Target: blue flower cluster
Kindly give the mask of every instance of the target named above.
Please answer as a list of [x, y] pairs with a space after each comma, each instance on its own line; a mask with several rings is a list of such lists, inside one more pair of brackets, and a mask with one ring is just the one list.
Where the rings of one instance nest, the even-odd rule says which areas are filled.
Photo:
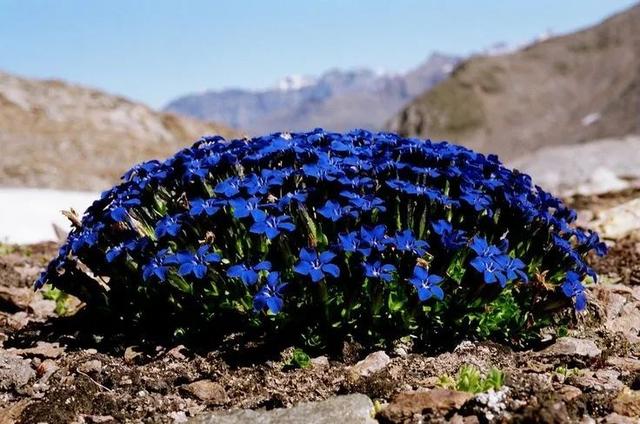
[[[357, 130], [344, 134], [316, 130], [306, 133], [280, 133], [228, 142], [219, 137], [206, 137], [163, 162], [151, 161], [139, 164], [125, 174], [122, 183], [103, 193], [85, 213], [36, 285], [48, 283], [73, 291], [64, 277], [66, 268], [78, 271], [82, 262], [95, 276], [109, 282], [105, 297], [128, 296], [141, 302], [170, 297], [161, 313], [210, 320], [231, 316], [255, 323], [256, 319], [278, 326], [327, 321], [325, 327], [348, 334], [360, 331], [371, 334], [377, 325], [401, 333], [415, 332], [418, 326], [441, 325], [444, 317], [479, 312], [503, 293], [509, 292], [523, 312], [545, 310], [543, 305], [574, 304], [579, 311], [587, 307], [584, 280], [597, 278], [584, 259], [590, 250], [602, 255], [607, 250], [596, 234], [573, 226], [577, 215], [559, 200], [533, 184], [529, 176], [503, 167], [496, 156], [479, 154], [460, 146]], [[147, 313], [144, 304], [130, 306], [137, 311], [117, 311], [125, 316], [138, 317]], [[324, 303], [324, 313], [318, 313], [318, 302]]]

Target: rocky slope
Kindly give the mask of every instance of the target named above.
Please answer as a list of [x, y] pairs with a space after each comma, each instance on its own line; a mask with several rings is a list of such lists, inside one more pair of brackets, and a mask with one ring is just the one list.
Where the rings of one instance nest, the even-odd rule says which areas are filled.
[[237, 89], [214, 91], [184, 96], [169, 103], [166, 110], [201, 119], [208, 119], [224, 123], [256, 134], [275, 131], [309, 130], [318, 127], [334, 130], [352, 129], [356, 127], [378, 129], [407, 102], [448, 75], [458, 59], [447, 55], [434, 54], [415, 69], [403, 75], [381, 74], [368, 69], [348, 71], [332, 70], [317, 78], [290, 77], [282, 81], [274, 88], [262, 91], [252, 91]]
[[450, 77], [414, 100], [390, 121], [386, 127], [403, 134], [458, 141], [478, 150], [496, 152], [507, 158], [513, 158], [544, 146], [574, 143], [640, 132], [640, 4], [595, 26], [575, 33], [535, 43], [515, 53], [498, 56], [475, 57], [461, 64]]
[[182, 146], [189, 144], [204, 134], [215, 133], [230, 137], [234, 132], [222, 126], [181, 117], [168, 113], [157, 112], [144, 105], [95, 90], [58, 81], [46, 81], [32, 80], [0, 72], [0, 143], [2, 150], [0, 157], [0, 186], [28, 186], [100, 190], [115, 182], [122, 172], [132, 165], [142, 160], [169, 155]]

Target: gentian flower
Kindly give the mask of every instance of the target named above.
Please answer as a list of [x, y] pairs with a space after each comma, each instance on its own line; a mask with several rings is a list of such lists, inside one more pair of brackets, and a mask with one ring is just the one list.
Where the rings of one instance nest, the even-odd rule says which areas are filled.
[[265, 234], [270, 240], [279, 235], [281, 231], [286, 231], [290, 232], [295, 230], [295, 225], [291, 222], [291, 218], [287, 215], [277, 216], [273, 216], [267, 215], [263, 210], [255, 210], [252, 214], [255, 221], [251, 227], [250, 232], [258, 234]]
[[239, 218], [245, 218], [252, 214], [255, 220], [254, 212], [256, 215], [260, 214], [258, 207], [259, 207], [259, 199], [255, 197], [252, 197], [248, 199], [238, 198], [230, 199], [229, 202], [232, 208], [234, 217]]
[[162, 250], [158, 251], [155, 256], [151, 258], [150, 262], [146, 264], [142, 267], [143, 273], [143, 280], [146, 282], [155, 277], [158, 281], [163, 282], [166, 280], [168, 273], [169, 268], [166, 263], [168, 250], [163, 248]]
[[316, 251], [303, 248], [300, 252], [300, 261], [295, 265], [294, 270], [297, 273], [310, 276], [313, 282], [316, 283], [324, 279], [326, 273], [336, 278], [340, 275], [340, 269], [335, 264], [330, 263], [336, 256], [332, 251], [324, 251], [319, 256]]
[[518, 279], [524, 282], [528, 282], [528, 277], [523, 270], [527, 266], [521, 260], [517, 258], [513, 258], [507, 255], [499, 255], [496, 259], [501, 266], [508, 281], [512, 281]]
[[263, 261], [252, 267], [249, 267], [245, 264], [239, 264], [231, 266], [228, 270], [226, 275], [233, 278], [239, 278], [244, 284], [248, 286], [257, 283], [259, 277], [258, 272], [263, 271], [267, 271], [271, 269], [271, 263], [268, 261]]
[[393, 245], [400, 251], [409, 252], [417, 255], [421, 257], [425, 255], [426, 251], [429, 247], [428, 242], [421, 240], [416, 240], [414, 235], [411, 230], [404, 230], [403, 232], [398, 232], [392, 240]]
[[175, 237], [180, 232], [182, 224], [180, 215], [167, 215], [160, 220], [156, 226], [155, 230], [155, 234], [157, 238], [162, 238], [168, 235]]
[[413, 277], [409, 279], [410, 282], [417, 290], [420, 301], [425, 301], [433, 297], [439, 300], [444, 299], [444, 293], [439, 285], [443, 282], [443, 278], [435, 274], [429, 274], [428, 270], [422, 266], [416, 265], [414, 268]]
[[364, 263], [365, 273], [366, 277], [371, 278], [379, 279], [386, 282], [392, 281], [393, 277], [392, 273], [396, 271], [396, 267], [390, 264], [383, 264], [379, 261], [372, 263]]
[[452, 226], [448, 221], [441, 219], [432, 223], [432, 227], [435, 233], [440, 236], [440, 240], [444, 248], [448, 250], [456, 250], [466, 245], [467, 241], [466, 240], [465, 232], [460, 230], [454, 230]]
[[217, 253], [209, 253], [209, 245], [201, 245], [195, 253], [187, 251], [179, 252], [175, 255], [168, 257], [165, 261], [166, 264], [176, 264], [179, 266], [178, 271], [178, 275], [183, 276], [194, 275], [196, 278], [201, 279], [205, 276], [208, 269], [208, 264], [221, 262], [222, 257]]
[[323, 207], [317, 209], [317, 212], [324, 217], [334, 222], [340, 220], [343, 216], [349, 210], [344, 208], [338, 203], [328, 200]]
[[368, 246], [379, 251], [384, 251], [386, 247], [390, 240], [386, 238], [386, 226], [382, 224], [374, 227], [370, 229], [367, 229], [364, 227], [361, 228], [361, 239], [368, 244]]
[[282, 297], [287, 285], [288, 284], [280, 282], [280, 272], [270, 272], [267, 277], [266, 283], [258, 292], [254, 297], [253, 303], [255, 311], [260, 311], [267, 309], [274, 314], [278, 314], [282, 309], [284, 303]]
[[213, 216], [224, 206], [225, 202], [221, 200], [213, 198], [205, 200], [199, 198], [191, 201], [189, 215], [193, 217], [202, 216], [203, 214], [207, 216]]
[[231, 177], [223, 181], [218, 184], [215, 189], [215, 192], [223, 195], [229, 198], [234, 196], [239, 193], [240, 184], [240, 180], [236, 177]]
[[565, 280], [561, 286], [562, 292], [569, 298], [574, 299], [575, 303], [575, 308], [577, 311], [581, 311], [585, 309], [587, 304], [587, 300], [585, 292], [585, 288], [582, 284], [580, 276], [576, 273], [570, 270], [566, 275]]

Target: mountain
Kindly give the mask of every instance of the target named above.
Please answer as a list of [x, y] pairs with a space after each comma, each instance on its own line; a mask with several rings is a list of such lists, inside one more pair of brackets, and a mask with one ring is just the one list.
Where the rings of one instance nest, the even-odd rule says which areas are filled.
[[58, 81], [31, 80], [0, 72], [0, 143], [2, 150], [0, 157], [0, 185], [95, 190], [104, 189], [117, 181], [118, 177], [132, 165], [143, 160], [168, 156], [181, 147], [189, 145], [203, 135], [213, 133], [228, 136], [236, 135], [235, 131], [221, 126], [152, 110], [147, 106], [95, 90]]
[[419, 96], [388, 122], [387, 128], [407, 136], [415, 136], [452, 140], [485, 152], [495, 152], [508, 159], [523, 155], [544, 146], [576, 143], [609, 137], [617, 137], [640, 132], [640, 19], [640, 5], [612, 17], [593, 27], [567, 35], [536, 42], [516, 52], [505, 55], [474, 57], [460, 64], [448, 78]]
[[187, 95], [169, 103], [164, 110], [200, 119], [214, 120], [256, 134], [278, 131], [304, 130], [319, 127], [332, 130], [342, 130], [356, 128], [380, 129], [384, 123], [411, 99], [447, 76], [457, 62], [457, 58], [441, 54], [433, 54], [417, 68], [405, 74], [400, 75], [386, 74], [364, 69], [346, 71], [332, 70], [317, 78], [293, 76], [281, 80], [274, 88], [262, 91], [232, 89]]

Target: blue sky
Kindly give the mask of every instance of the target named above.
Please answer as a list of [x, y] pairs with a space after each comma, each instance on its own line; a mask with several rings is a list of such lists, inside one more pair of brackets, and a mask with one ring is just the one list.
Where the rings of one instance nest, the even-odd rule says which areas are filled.
[[287, 74], [318, 74], [330, 68], [374, 67], [394, 71], [404, 71], [416, 65], [433, 51], [466, 55], [499, 42], [522, 43], [550, 30], [556, 33], [566, 33], [591, 24], [634, 4], [637, 0], [393, 0], [271, 0], [186, 1], [144, 0], [87, 1], [83, 0], [0, 0], [0, 69], [32, 77], [59, 78], [99, 88], [159, 107], [178, 95], [196, 91], [229, 87], [264, 88]]

